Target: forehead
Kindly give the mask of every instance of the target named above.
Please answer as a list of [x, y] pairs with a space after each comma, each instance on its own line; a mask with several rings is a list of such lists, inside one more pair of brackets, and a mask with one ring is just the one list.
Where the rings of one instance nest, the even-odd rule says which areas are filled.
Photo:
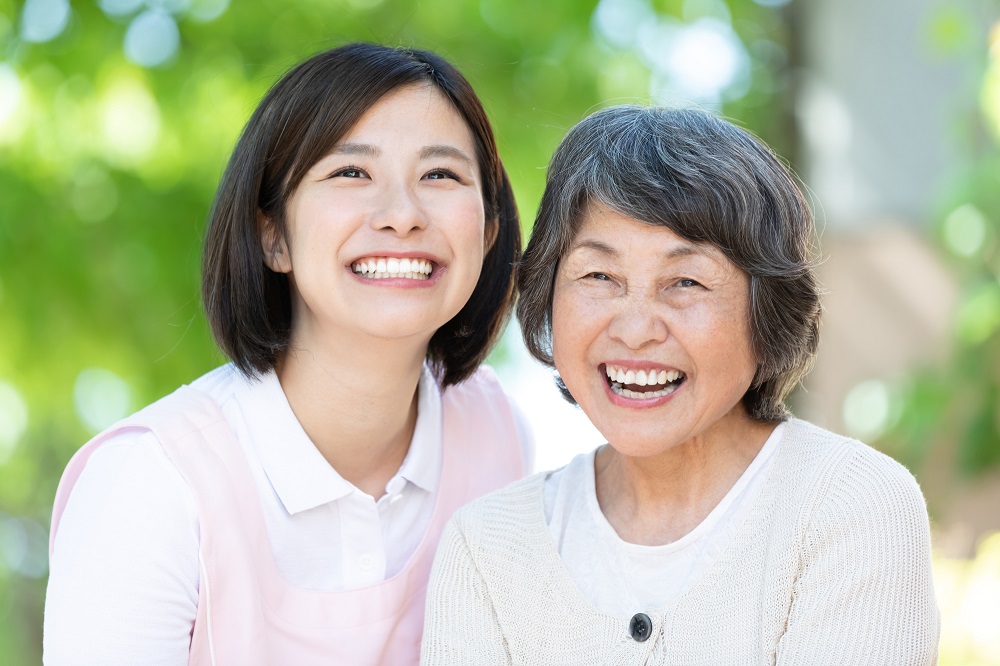
[[338, 144], [372, 137], [421, 138], [436, 137], [440, 139], [472, 145], [474, 140], [471, 128], [450, 99], [434, 85], [426, 83], [404, 85], [388, 92], [364, 112], [355, 124], [338, 140]]
[[648, 223], [628, 216], [600, 202], [596, 202], [587, 205], [577, 222], [574, 234], [564, 255], [593, 252], [625, 258], [630, 257], [656, 258], [667, 260], [688, 257], [703, 257], [728, 268], [735, 266], [721, 250], [711, 243], [695, 242], [684, 238], [666, 226]]

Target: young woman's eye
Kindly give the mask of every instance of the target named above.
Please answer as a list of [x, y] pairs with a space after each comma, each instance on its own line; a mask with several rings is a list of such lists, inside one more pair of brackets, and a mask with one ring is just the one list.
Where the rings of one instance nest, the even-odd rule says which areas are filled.
[[432, 180], [449, 179], [459, 181], [461, 180], [456, 173], [448, 169], [436, 169], [429, 172], [425, 177]]
[[361, 169], [353, 166], [349, 166], [340, 169], [331, 174], [331, 177], [358, 178], [362, 178], [366, 177], [365, 172]]

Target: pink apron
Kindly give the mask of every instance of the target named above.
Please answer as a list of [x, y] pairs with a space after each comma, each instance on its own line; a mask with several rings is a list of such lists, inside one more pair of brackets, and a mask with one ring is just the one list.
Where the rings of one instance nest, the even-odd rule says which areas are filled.
[[464, 383], [448, 388], [442, 395], [443, 425], [443, 468], [432, 520], [417, 550], [401, 572], [382, 583], [363, 588], [337, 592], [312, 591], [293, 586], [282, 578], [273, 559], [254, 480], [238, 442], [222, 413], [210, 398], [189, 386], [180, 389], [92, 439], [70, 461], [57, 490], [50, 537], [51, 555], [60, 518], [73, 486], [92, 452], [111, 435], [130, 429], [152, 430], [194, 494], [200, 523], [200, 577], [198, 614], [193, 629], [189, 664], [248, 665], [370, 664], [418, 664], [428, 577], [442, 528], [456, 508], [525, 474], [517, 433], [507, 399], [491, 372], [482, 370]]

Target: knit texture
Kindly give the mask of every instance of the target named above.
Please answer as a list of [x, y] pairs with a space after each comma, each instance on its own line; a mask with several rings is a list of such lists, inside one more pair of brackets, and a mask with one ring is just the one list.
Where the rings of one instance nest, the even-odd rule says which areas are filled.
[[939, 621], [932, 584], [929, 526], [924, 499], [912, 475], [897, 462], [859, 442], [829, 432], [803, 421], [791, 420], [788, 425], [766, 484], [725, 551], [690, 590], [664, 609], [635, 608], [653, 619], [652, 637], [640, 644], [628, 635], [629, 618], [603, 614], [586, 600], [562, 565], [545, 522], [542, 500], [545, 473], [517, 482], [460, 510], [446, 526], [431, 577], [421, 662], [427, 666], [521, 664], [618, 664], [723, 665], [730, 664], [833, 665], [923, 665], [936, 663]]

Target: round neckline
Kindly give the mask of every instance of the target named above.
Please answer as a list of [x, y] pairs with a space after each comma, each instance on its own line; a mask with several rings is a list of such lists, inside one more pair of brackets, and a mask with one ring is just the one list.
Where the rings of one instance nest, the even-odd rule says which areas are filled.
[[602, 535], [612, 540], [615, 546], [639, 556], [650, 556], [678, 552], [696, 544], [705, 537], [748, 486], [758, 472], [773, 456], [783, 436], [786, 423], [782, 422], [775, 426], [767, 440], [741, 475], [716, 505], [694, 528], [676, 540], [665, 544], [651, 545], [637, 544], [627, 541], [620, 536], [602, 511], [596, 496], [596, 473], [595, 462], [597, 449], [592, 450], [587, 456], [585, 474], [585, 491], [587, 508], [591, 513], [592, 519]]
[[[555, 577], [556, 584], [565, 591], [565, 600], [575, 611], [592, 613], [605, 623], [616, 624], [630, 621], [633, 614], [615, 615], [595, 606], [576, 582], [563, 561], [546, 521], [544, 491], [545, 483], [553, 471], [539, 473], [522, 482], [531, 490], [527, 502], [536, 509], [530, 512], [531, 518], [526, 525], [545, 551], [539, 561], [548, 563], [548, 568]], [[748, 517], [756, 512], [762, 499], [776, 482], [775, 471], [782, 461], [782, 453], [788, 451], [781, 446], [786, 437], [784, 431], [775, 442], [773, 450], [774, 463], [762, 485], [761, 490], [748, 512]], [[665, 614], [691, 594], [705, 578], [713, 572], [719, 563], [715, 562], [688, 585], [684, 592], [664, 608], [644, 610], [653, 620], [655, 629], [664, 619]], [[779, 423], [783, 431], [796, 426], [795, 419]], [[746, 527], [745, 520], [733, 536]], [[730, 541], [725, 550], [733, 548]]]

